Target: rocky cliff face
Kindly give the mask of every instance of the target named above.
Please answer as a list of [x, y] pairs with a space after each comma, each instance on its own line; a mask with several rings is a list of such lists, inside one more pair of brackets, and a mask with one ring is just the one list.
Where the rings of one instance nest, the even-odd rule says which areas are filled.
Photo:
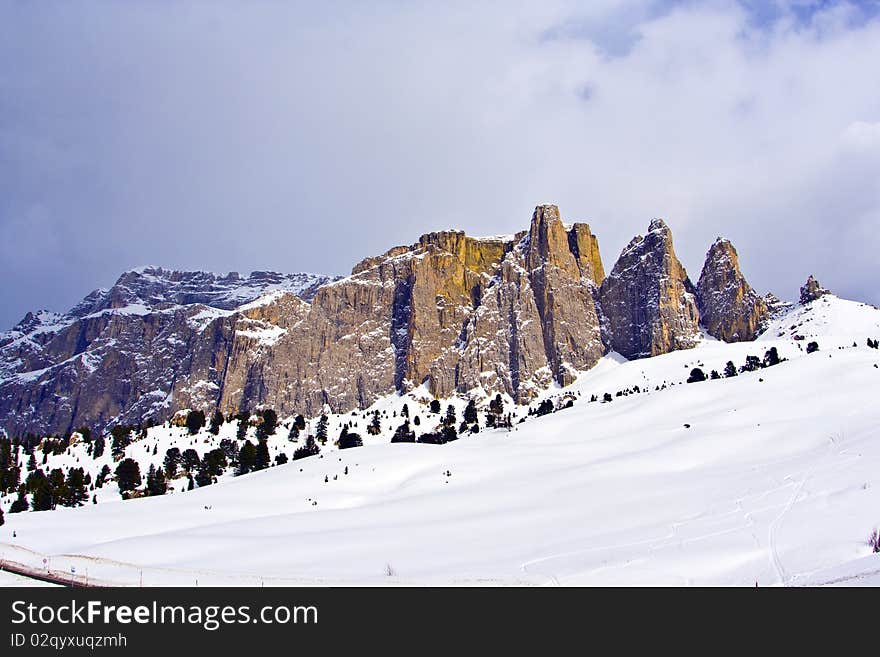
[[455, 230], [425, 234], [415, 245], [398, 247], [357, 264], [349, 277], [332, 282], [327, 279], [288, 278], [261, 272], [246, 278], [148, 268], [125, 273], [111, 290], [94, 293], [67, 315], [33, 314], [3, 338], [0, 392], [0, 415], [9, 431], [65, 431], [77, 425], [164, 418], [181, 407], [218, 408], [226, 412], [268, 404], [283, 413], [318, 414], [326, 403], [337, 410], [368, 406], [380, 396], [422, 385], [439, 398], [480, 386], [526, 401], [552, 382], [570, 383], [576, 371], [592, 367], [604, 353], [595, 295], [605, 275], [596, 238], [586, 224], [563, 225], [555, 205], [536, 208], [529, 230], [506, 238], [473, 238]]
[[[578, 371], [589, 369], [611, 348], [632, 359], [693, 347], [700, 338], [696, 293], [674, 251], [670, 229], [659, 219], [651, 223], [647, 236], [634, 238], [606, 278], [596, 236], [587, 223], [564, 224], [555, 205], [536, 207], [528, 230], [507, 237], [475, 238], [458, 231], [435, 232], [356, 264], [350, 276], [340, 279], [258, 272], [246, 277], [145, 268], [124, 274], [112, 289], [95, 291], [64, 316], [45, 312], [28, 315], [15, 329], [0, 335], [0, 422], [10, 432], [64, 432], [83, 424], [98, 428], [114, 423], [166, 419], [182, 407], [233, 412], [265, 405], [283, 414], [319, 415], [325, 404], [340, 412], [368, 406], [381, 396], [422, 386], [439, 398], [481, 387], [526, 402], [551, 383], [569, 384]], [[723, 243], [712, 248], [700, 285], [707, 326], [723, 339], [745, 339], [756, 332], [763, 308], [741, 276], [732, 247]]]
[[697, 300], [702, 324], [710, 335], [727, 342], [745, 341], [754, 340], [763, 329], [769, 319], [769, 312], [766, 303], [748, 284], [740, 269], [738, 255], [732, 244], [726, 239], [718, 238], [708, 251], [697, 287]]
[[[383, 395], [424, 385], [433, 396], [442, 397], [479, 387], [506, 392], [523, 402], [554, 380], [570, 383], [574, 370], [590, 368], [604, 353], [593, 294], [596, 289], [593, 271], [602, 269], [596, 239], [583, 223], [566, 229], [555, 206], [542, 206], [536, 210], [529, 231], [506, 238], [473, 238], [456, 231], [429, 233], [409, 247], [397, 247], [378, 257], [366, 259], [354, 267], [352, 276], [320, 288], [310, 304], [272, 312], [287, 323], [262, 319], [264, 330], [278, 326], [277, 338], [270, 343], [241, 340], [240, 316], [208, 328], [219, 336], [205, 343], [223, 343], [230, 356], [222, 369], [209, 358], [218, 350], [211, 346], [188, 377], [188, 390], [204, 379], [216, 381], [221, 409], [229, 411], [248, 405], [267, 404], [286, 412], [319, 413], [325, 402], [336, 410], [367, 406]], [[282, 300], [271, 302], [260, 311], [265, 314]]]
[[800, 303], [805, 304], [818, 299], [825, 295], [830, 294], [829, 290], [821, 286], [814, 276], [810, 275], [804, 285], [800, 290]]
[[[175, 389], [200, 352], [220, 344], [203, 342], [203, 337], [216, 341], [216, 334], [205, 329], [232, 316], [231, 309], [274, 290], [276, 294], [311, 298], [318, 286], [331, 280], [325, 276], [256, 272], [245, 278], [236, 273], [220, 276], [199, 272], [176, 272], [152, 267], [124, 273], [110, 290], [96, 290], [65, 315], [47, 312], [29, 313], [14, 329], [0, 334], [0, 422], [9, 433], [38, 432], [63, 432], [82, 423], [98, 427], [118, 419], [135, 422], [150, 416], [162, 417], [176, 405]], [[199, 390], [210, 390], [210, 379], [198, 383]]]
[[606, 342], [610, 348], [628, 358], [646, 357], [695, 346], [700, 339], [699, 318], [694, 289], [684, 268], [675, 255], [671, 231], [661, 219], [651, 221], [647, 235], [635, 237], [623, 251], [613, 269], [601, 286], [600, 301], [605, 320], [605, 332]]

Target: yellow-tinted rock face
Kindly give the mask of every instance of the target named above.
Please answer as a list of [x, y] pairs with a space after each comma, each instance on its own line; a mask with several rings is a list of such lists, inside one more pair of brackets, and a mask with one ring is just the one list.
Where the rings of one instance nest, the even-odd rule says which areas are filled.
[[[181, 408], [221, 409], [226, 414], [265, 405], [282, 414], [317, 415], [327, 405], [340, 412], [367, 406], [382, 396], [424, 385], [438, 398], [480, 387], [526, 402], [551, 383], [569, 384], [577, 371], [591, 368], [610, 348], [629, 358], [651, 356], [694, 346], [700, 338], [700, 320], [711, 334], [726, 340], [751, 340], [760, 330], [768, 308], [743, 279], [734, 247], [721, 240], [711, 248], [696, 293], [674, 251], [671, 232], [661, 220], [653, 221], [646, 236], [633, 239], [606, 278], [597, 239], [586, 222], [565, 226], [555, 205], [537, 206], [527, 230], [506, 238], [473, 238], [457, 230], [428, 233], [415, 242], [360, 261], [346, 279], [310, 284], [308, 293], [278, 292], [247, 305], [216, 305], [217, 290], [240, 279], [196, 273], [172, 275], [174, 295], [166, 295], [168, 273], [157, 270], [128, 273], [102, 302], [109, 308], [139, 307], [132, 286], [144, 287], [143, 298], [164, 300], [148, 314], [108, 313], [91, 307], [101, 295], [83, 300], [82, 313], [53, 333], [34, 332], [42, 344], [9, 336], [0, 346], [6, 363], [25, 363], [40, 376], [13, 378], [0, 385], [0, 417], [20, 432], [32, 428], [63, 432], [74, 426], [165, 419]], [[255, 284], [277, 286], [283, 277], [266, 271], [250, 275]], [[825, 292], [813, 279], [804, 288], [805, 299]], [[41, 318], [32, 315], [24, 323], [38, 328]], [[8, 418], [21, 415], [24, 408], [30, 414], [13, 425]]]
[[[604, 353], [594, 295], [598, 287], [594, 272], [603, 273], [596, 240], [585, 223], [566, 229], [555, 206], [541, 206], [535, 210], [530, 230], [508, 238], [472, 238], [457, 230], [424, 234], [414, 246], [396, 248], [355, 265], [352, 276], [319, 288], [311, 304], [286, 295], [266, 305], [216, 322], [212, 348], [196, 355], [194, 370], [178, 385], [180, 402], [190, 402], [195, 381], [208, 379], [216, 384], [222, 409], [227, 412], [265, 403], [283, 412], [319, 413], [325, 403], [338, 410], [367, 406], [380, 396], [425, 384], [438, 398], [481, 386], [525, 401], [554, 380], [568, 384], [575, 369], [589, 369]], [[211, 354], [227, 354], [222, 364]]]
[[729, 342], [753, 340], [763, 329], [769, 317], [768, 309], [763, 299], [759, 297], [747, 282], [740, 269], [737, 251], [730, 242], [719, 238], [708, 251], [704, 266], [697, 287], [697, 297], [702, 323], [708, 333], [717, 338]]
[[680, 349], [692, 348], [700, 339], [699, 316], [693, 287], [674, 251], [671, 232], [662, 220], [656, 219], [650, 225], [647, 235], [635, 237], [624, 250], [612, 271], [602, 285], [600, 295], [601, 308], [606, 320], [605, 342], [610, 348], [628, 358], [648, 357]]
[[604, 269], [599, 251], [598, 238], [591, 233], [589, 224], [575, 223], [569, 233], [569, 239], [579, 267], [583, 275], [594, 281], [597, 286], [601, 285], [605, 277]]

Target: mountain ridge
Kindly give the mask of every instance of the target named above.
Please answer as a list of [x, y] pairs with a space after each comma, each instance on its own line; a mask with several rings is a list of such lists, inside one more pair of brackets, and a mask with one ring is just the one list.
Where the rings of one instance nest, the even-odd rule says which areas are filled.
[[[634, 237], [606, 276], [597, 237], [587, 223], [564, 223], [556, 205], [536, 206], [529, 229], [505, 236], [474, 238], [455, 230], [426, 233], [410, 246], [397, 246], [356, 263], [347, 278], [254, 271], [248, 276], [175, 271], [149, 265], [125, 272], [109, 290], [95, 290], [66, 314], [30, 313], [13, 330], [0, 334], [0, 423], [9, 432], [66, 432], [83, 423], [98, 428], [119, 422], [162, 421], [181, 408], [219, 409], [228, 414], [259, 406], [316, 415], [328, 404], [334, 411], [367, 407], [379, 397], [423, 385], [439, 399], [476, 388], [504, 393], [524, 404], [550, 385], [567, 385], [612, 349], [631, 359], [694, 347], [699, 342], [712, 286], [733, 280], [748, 286], [735, 258], [706, 259], [703, 290], [692, 284], [674, 251], [671, 230], [661, 218], [652, 221], [645, 236]], [[751, 331], [711, 333], [722, 339], [754, 339], [769, 316], [766, 304], [750, 291], [712, 307], [729, 324], [752, 318]]]

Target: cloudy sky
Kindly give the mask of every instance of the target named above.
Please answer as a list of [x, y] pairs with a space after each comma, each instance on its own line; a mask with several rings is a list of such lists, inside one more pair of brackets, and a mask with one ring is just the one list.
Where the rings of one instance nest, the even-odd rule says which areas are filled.
[[121, 271], [142, 264], [220, 271], [264, 269], [348, 273], [354, 262], [435, 229], [459, 228], [476, 235], [514, 232], [526, 227], [536, 203], [556, 202], [566, 220], [591, 222], [609, 270], [623, 246], [655, 216], [665, 217], [675, 233], [677, 251], [695, 281], [710, 241], [722, 233], [737, 245], [746, 275], [757, 289], [792, 299], [809, 272], [841, 295], [880, 303], [880, 6], [877, 2], [636, 2], [631, 0], [462, 2], [33, 2], [0, 0], [0, 326], [9, 327], [31, 308], [66, 309], [93, 288], [111, 285]]

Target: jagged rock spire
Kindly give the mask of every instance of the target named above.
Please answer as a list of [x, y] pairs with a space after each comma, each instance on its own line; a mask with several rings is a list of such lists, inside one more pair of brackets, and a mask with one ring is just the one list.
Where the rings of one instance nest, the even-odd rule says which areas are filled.
[[684, 268], [675, 255], [671, 231], [662, 219], [653, 219], [645, 237], [636, 236], [627, 246], [601, 287], [600, 302], [605, 318], [605, 338], [609, 347], [628, 358], [652, 356], [695, 346], [700, 339], [699, 316], [693, 287]]
[[719, 237], [708, 251], [697, 287], [697, 300], [702, 324], [709, 334], [719, 339], [729, 342], [752, 340], [762, 331], [769, 317], [768, 309], [765, 302], [747, 282], [741, 271], [736, 250], [727, 239]]
[[526, 256], [526, 265], [542, 328], [545, 354], [553, 376], [559, 383], [565, 385], [573, 380], [573, 370], [593, 366], [604, 353], [599, 320], [593, 293], [598, 286], [594, 277], [594, 271], [602, 272], [601, 260], [598, 254], [598, 244], [587, 224], [576, 224], [570, 229], [565, 228], [556, 205], [542, 205], [535, 208], [530, 228]]
[[825, 295], [830, 294], [830, 290], [822, 287], [812, 274], [811, 274], [805, 283], [800, 289], [800, 303], [805, 304], [818, 299]]

